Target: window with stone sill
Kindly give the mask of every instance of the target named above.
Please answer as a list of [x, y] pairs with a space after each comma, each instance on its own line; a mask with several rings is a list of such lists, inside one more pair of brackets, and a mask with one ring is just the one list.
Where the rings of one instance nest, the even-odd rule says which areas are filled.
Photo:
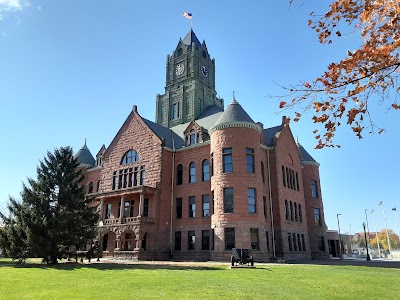
[[193, 144], [201, 143], [202, 141], [202, 135], [200, 129], [194, 130], [196, 129], [191, 129], [189, 133], [186, 135], [185, 140], [186, 146], [195, 145]]

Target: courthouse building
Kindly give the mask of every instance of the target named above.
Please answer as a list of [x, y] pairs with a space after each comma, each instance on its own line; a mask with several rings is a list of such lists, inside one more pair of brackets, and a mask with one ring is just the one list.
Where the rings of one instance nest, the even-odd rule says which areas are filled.
[[285, 118], [276, 126], [265, 128], [263, 124], [252, 119], [235, 98], [225, 108], [223, 99], [218, 98], [215, 88], [215, 60], [210, 56], [205, 42], [200, 42], [191, 29], [184, 39], [180, 39], [173, 53], [167, 56], [165, 94], [155, 96], [156, 111], [155, 122], [143, 118], [136, 104], [107, 148], [103, 145], [94, 158], [85, 144], [76, 154], [84, 170], [88, 196], [92, 196], [98, 205], [100, 220], [98, 226], [100, 243], [103, 256], [128, 257], [143, 259], [207, 260], [229, 260], [232, 248], [251, 248], [256, 261], [309, 259], [329, 257], [319, 175], [319, 165], [301, 145], [295, 141]]

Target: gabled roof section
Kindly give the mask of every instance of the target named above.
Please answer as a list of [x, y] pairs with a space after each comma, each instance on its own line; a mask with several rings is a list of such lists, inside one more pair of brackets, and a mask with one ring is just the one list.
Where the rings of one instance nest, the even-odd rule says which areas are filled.
[[95, 165], [95, 160], [93, 156], [88, 148], [86, 144], [86, 140], [85, 139], [85, 143], [79, 151], [74, 155], [74, 159], [77, 159], [79, 162], [81, 166], [90, 167], [96, 166]]
[[172, 132], [172, 128], [170, 129], [161, 125], [155, 123], [151, 121], [144, 118], [142, 118], [142, 119], [145, 123], [160, 139], [165, 140], [165, 144], [168, 148], [172, 149], [181, 148], [184, 144], [184, 142], [182, 138], [173, 131]]
[[275, 141], [277, 137], [278, 138], [280, 132], [283, 128], [283, 125], [279, 125], [277, 126], [265, 129], [264, 130], [263, 135], [264, 133], [264, 144], [269, 147], [273, 147], [275, 145]]
[[[199, 126], [201, 126], [204, 131], [208, 132], [213, 126], [223, 112], [223, 110], [217, 106], [215, 105], [211, 105], [206, 108], [199, 116], [195, 121]], [[191, 122], [187, 122], [187, 123], [177, 125], [171, 128], [178, 136], [182, 138], [182, 144], [184, 137], [184, 133], [187, 128]]]
[[182, 42], [190, 48], [191, 48], [192, 44], [193, 43], [194, 43], [197, 49], [201, 47], [201, 44], [199, 40], [196, 35], [192, 29], [190, 29], [189, 33], [188, 33], [182, 41]]
[[314, 165], [319, 166], [319, 164], [304, 148], [299, 142], [297, 142], [297, 146], [299, 150], [301, 161], [302, 164], [309, 165]]

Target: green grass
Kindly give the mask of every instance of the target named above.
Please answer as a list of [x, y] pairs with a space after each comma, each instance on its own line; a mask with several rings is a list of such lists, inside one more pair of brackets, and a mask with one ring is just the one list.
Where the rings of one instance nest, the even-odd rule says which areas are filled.
[[400, 269], [380, 268], [361, 266], [284, 265], [272, 264], [257, 264], [257, 269], [229, 269], [228, 264], [197, 263], [179, 264], [146, 263], [124, 264], [61, 264], [51, 267], [31, 262], [24, 266], [18, 266], [9, 260], [0, 259], [0, 299], [119, 299], [283, 299], [400, 299]]

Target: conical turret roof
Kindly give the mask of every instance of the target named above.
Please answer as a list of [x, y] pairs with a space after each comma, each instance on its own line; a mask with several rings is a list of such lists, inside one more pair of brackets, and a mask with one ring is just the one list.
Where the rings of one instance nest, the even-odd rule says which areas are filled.
[[95, 160], [93, 156], [88, 148], [86, 144], [86, 140], [85, 139], [85, 143], [82, 147], [74, 156], [75, 159], [79, 159], [78, 160], [80, 163], [80, 165], [88, 166], [90, 167], [95, 166]]
[[301, 161], [302, 164], [310, 164], [319, 166], [319, 164], [305, 149], [299, 142], [297, 142], [297, 146], [299, 150]]
[[241, 122], [246, 122], [255, 123], [252, 119], [242, 107], [234, 98], [228, 105], [225, 111], [223, 112], [214, 125], [214, 127], [220, 125], [224, 123]]

